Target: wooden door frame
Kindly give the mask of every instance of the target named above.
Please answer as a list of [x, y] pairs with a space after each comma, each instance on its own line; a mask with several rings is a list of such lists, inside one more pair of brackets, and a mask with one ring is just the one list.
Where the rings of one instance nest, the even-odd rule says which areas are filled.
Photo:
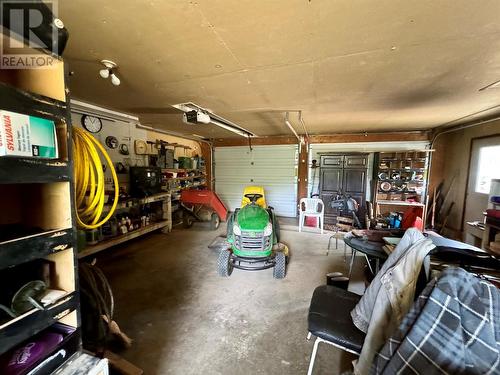
[[493, 134], [484, 136], [476, 137], [471, 138], [469, 148], [469, 154], [467, 166], [468, 166], [467, 171], [465, 183], [465, 188], [462, 205], [462, 210], [460, 220], [460, 233], [463, 238], [464, 234], [464, 222], [466, 210], [467, 200], [469, 193], [469, 187], [471, 167], [473, 149], [474, 141], [476, 141], [491, 138], [500, 137], [500, 133]]

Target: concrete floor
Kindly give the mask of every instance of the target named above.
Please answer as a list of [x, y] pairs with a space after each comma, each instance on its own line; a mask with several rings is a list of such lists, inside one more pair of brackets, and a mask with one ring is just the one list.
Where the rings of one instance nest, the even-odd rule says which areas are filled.
[[[225, 227], [213, 232], [202, 222], [188, 230], [176, 229], [168, 235], [154, 234], [104, 252], [98, 258], [98, 264], [106, 274], [114, 291], [116, 307], [115, 318], [125, 332], [135, 340], [133, 346], [119, 354], [144, 370], [147, 375], [162, 374], [306, 374], [314, 340], [307, 341], [307, 312], [311, 296], [315, 287], [325, 282], [325, 274], [334, 271], [348, 272], [343, 257], [343, 245], [325, 256], [329, 234], [298, 233], [293, 225], [283, 225], [282, 241], [290, 247], [291, 258], [286, 279], [273, 280], [272, 270], [253, 272], [235, 270], [230, 278], [220, 278], [216, 272], [217, 253], [207, 247], [217, 235], [225, 233]], [[314, 374], [339, 374], [349, 369], [353, 357], [333, 347], [320, 345]], [[357, 258], [354, 277], [360, 278], [363, 258]]]

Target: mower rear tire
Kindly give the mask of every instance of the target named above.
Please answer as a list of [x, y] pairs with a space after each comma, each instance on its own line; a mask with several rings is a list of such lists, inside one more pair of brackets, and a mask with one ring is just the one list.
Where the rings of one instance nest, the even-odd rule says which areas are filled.
[[210, 226], [211, 230], [215, 230], [219, 228], [220, 224], [220, 220], [219, 216], [215, 213], [212, 213], [210, 222]]
[[233, 269], [233, 265], [231, 259], [231, 253], [229, 250], [223, 249], [219, 254], [217, 266], [219, 276], [224, 277], [229, 277], [232, 273]]
[[286, 273], [286, 265], [287, 263], [285, 254], [281, 252], [277, 252], [275, 256], [275, 265], [273, 271], [273, 277], [277, 279], [282, 279], [285, 277]]

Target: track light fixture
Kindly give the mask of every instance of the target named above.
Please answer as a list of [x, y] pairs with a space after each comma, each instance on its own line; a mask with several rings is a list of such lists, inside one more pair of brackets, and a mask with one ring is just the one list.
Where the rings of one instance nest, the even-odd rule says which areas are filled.
[[115, 73], [116, 67], [117, 69], [117, 65], [115, 62], [108, 60], [102, 60], [101, 62], [105, 67], [106, 68], [100, 70], [99, 73], [102, 78], [106, 79], [110, 77], [111, 79], [111, 83], [116, 86], [120, 85], [121, 81]]

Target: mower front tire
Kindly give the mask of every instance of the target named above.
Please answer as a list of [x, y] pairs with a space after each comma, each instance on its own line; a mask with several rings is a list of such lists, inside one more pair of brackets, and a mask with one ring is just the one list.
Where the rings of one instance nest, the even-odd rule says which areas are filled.
[[231, 259], [231, 253], [229, 250], [223, 249], [220, 253], [218, 259], [217, 267], [219, 276], [224, 277], [229, 277], [232, 273], [233, 269], [233, 265]]
[[273, 277], [277, 279], [282, 279], [285, 277], [286, 273], [286, 265], [287, 263], [285, 254], [281, 252], [277, 252], [275, 256], [275, 265], [273, 271]]

